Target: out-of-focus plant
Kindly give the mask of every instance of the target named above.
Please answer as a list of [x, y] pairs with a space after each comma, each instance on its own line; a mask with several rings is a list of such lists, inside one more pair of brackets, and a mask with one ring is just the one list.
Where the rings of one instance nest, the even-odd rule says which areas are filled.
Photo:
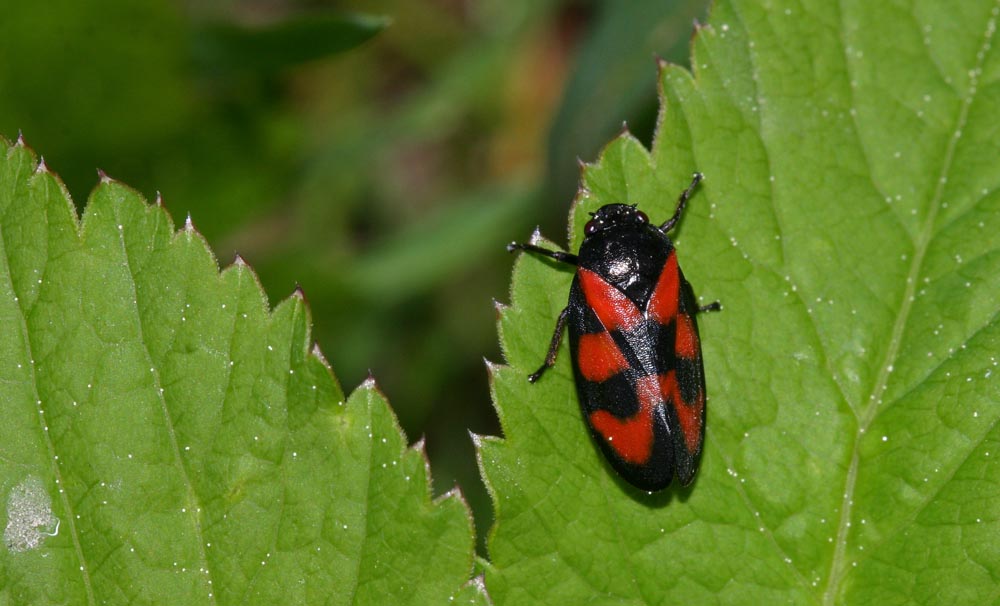
[[[0, 62], [0, 131], [12, 137], [20, 130], [59, 172], [79, 208], [96, 182], [98, 167], [153, 197], [158, 190], [175, 218], [191, 213], [224, 264], [238, 252], [256, 269], [270, 297], [280, 298], [302, 284], [316, 320], [315, 333], [347, 386], [359, 383], [371, 368], [386, 389], [405, 429], [412, 435], [425, 434], [439, 493], [460, 481], [472, 502], [480, 529], [489, 527], [489, 506], [476, 473], [466, 430], [496, 433], [482, 357], [497, 357], [492, 299], [505, 293], [510, 260], [502, 244], [526, 234], [536, 224], [559, 231], [576, 186], [577, 158], [590, 159], [625, 119], [648, 140], [655, 108], [652, 62], [657, 54], [683, 63], [692, 18], [704, 15], [703, 0], [668, 3], [488, 1], [467, 4], [395, 1], [342, 3], [335, 14], [294, 3], [214, 4], [109, 0], [81, 3], [59, 0], [43, 4], [15, 3], [6, 8], [0, 27], [4, 61]], [[373, 38], [347, 52], [338, 52], [378, 32]]]

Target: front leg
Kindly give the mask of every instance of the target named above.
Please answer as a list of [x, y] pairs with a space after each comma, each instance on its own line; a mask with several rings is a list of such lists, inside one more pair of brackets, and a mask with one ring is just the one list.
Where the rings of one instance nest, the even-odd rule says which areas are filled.
[[693, 178], [689, 186], [680, 195], [676, 209], [672, 217], [660, 226], [660, 231], [666, 233], [673, 229], [680, 218], [687, 203], [696, 187], [704, 177], [701, 173], [694, 173]]
[[578, 263], [578, 257], [572, 254], [559, 251], [553, 251], [528, 243], [520, 243], [512, 242], [507, 245], [507, 252], [513, 252], [516, 250], [521, 250], [537, 254], [548, 257], [556, 261], [576, 266]]
[[534, 383], [541, 377], [543, 373], [554, 365], [558, 352], [570, 310], [568, 305], [559, 315], [556, 325], [545, 360], [542, 366], [528, 377], [529, 382]]

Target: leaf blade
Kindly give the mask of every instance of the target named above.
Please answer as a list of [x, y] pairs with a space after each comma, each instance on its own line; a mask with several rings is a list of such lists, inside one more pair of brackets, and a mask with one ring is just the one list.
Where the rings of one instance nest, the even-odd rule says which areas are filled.
[[[707, 176], [676, 236], [679, 259], [696, 292], [722, 301], [725, 309], [700, 321], [710, 399], [705, 454], [695, 487], [652, 500], [593, 474], [610, 474], [603, 463], [568, 446], [567, 430], [588, 443], [562, 351], [560, 383], [546, 388], [495, 388], [507, 441], [491, 445], [487, 479], [522, 469], [540, 479], [516, 482], [534, 489], [517, 501], [541, 521], [536, 532], [560, 536], [585, 519], [602, 529], [618, 506], [614, 534], [628, 538], [625, 557], [594, 527], [577, 528], [578, 541], [562, 540], [545, 559], [527, 554], [511, 536], [518, 513], [501, 491], [487, 585], [536, 587], [535, 595], [492, 592], [498, 603], [544, 603], [553, 595], [534, 585], [512, 563], [518, 555], [543, 568], [587, 550], [609, 554], [606, 566], [633, 570], [633, 579], [597, 578], [584, 566], [560, 574], [583, 575], [593, 592], [650, 603], [674, 601], [737, 603], [879, 603], [880, 599], [934, 604], [944, 595], [963, 603], [992, 602], [997, 596], [988, 579], [1000, 570], [1000, 559], [988, 547], [1000, 532], [984, 503], [998, 495], [997, 470], [985, 453], [995, 449], [998, 390], [990, 379], [1000, 338], [996, 302], [999, 255], [988, 230], [995, 225], [996, 136], [995, 2], [970, 3], [954, 13], [918, 2], [889, 5], [720, 1], [693, 41], [693, 76], [677, 67], [662, 66], [660, 127], [647, 159], [626, 134], [611, 143], [583, 176], [586, 187], [570, 215], [575, 247], [586, 213], [610, 202], [637, 202], [654, 219], [668, 216], [688, 174], [697, 169]], [[563, 278], [527, 276], [519, 263], [513, 276], [513, 306], [501, 321], [501, 337], [514, 370], [529, 369], [545, 334], [533, 317], [550, 313], [554, 304], [531, 293], [566, 292]], [[513, 404], [540, 411], [559, 403], [563, 411], [528, 429], [510, 415]], [[542, 433], [560, 438], [540, 471], [525, 443], [543, 442]], [[560, 464], [566, 476], [586, 467], [573, 491], [556, 485]], [[550, 504], [586, 499], [589, 508], [549, 511]], [[608, 495], [604, 505], [580, 496], [574, 490]], [[670, 539], [658, 541], [654, 518]]]
[[[20, 327], [0, 336], [0, 367], [11, 376], [0, 382], [0, 400], [8, 422], [0, 432], [0, 478], [6, 523], [46, 534], [29, 546], [22, 534], [10, 535], [0, 553], [0, 599], [14, 603], [178, 602], [183, 603], [379, 603], [386, 595], [400, 603], [427, 603], [459, 594], [473, 567], [472, 519], [457, 491], [433, 502], [422, 448], [409, 448], [388, 404], [370, 381], [347, 400], [319, 350], [310, 344], [310, 318], [300, 291], [270, 311], [255, 275], [241, 259], [220, 273], [213, 255], [189, 221], [178, 231], [162, 206], [148, 206], [134, 191], [103, 177], [79, 224], [63, 187], [21, 142], [6, 148], [0, 167], [0, 316]], [[59, 522], [54, 532], [42, 513]]]

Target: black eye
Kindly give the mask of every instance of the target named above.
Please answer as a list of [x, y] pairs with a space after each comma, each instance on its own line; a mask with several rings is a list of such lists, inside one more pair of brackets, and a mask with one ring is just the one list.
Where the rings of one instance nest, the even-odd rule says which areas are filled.
[[585, 225], [585, 235], [591, 235], [597, 231], [600, 225], [598, 221], [592, 219], [588, 221]]
[[648, 223], [649, 220], [647, 215], [643, 212], [641, 211], [637, 211], [637, 217], [640, 223], [644, 223], [642, 224]]

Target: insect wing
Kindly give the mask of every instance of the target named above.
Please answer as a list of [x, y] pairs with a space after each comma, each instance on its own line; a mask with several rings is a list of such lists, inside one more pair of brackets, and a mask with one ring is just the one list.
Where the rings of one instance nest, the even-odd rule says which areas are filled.
[[669, 422], [663, 411], [662, 387], [657, 375], [644, 372], [640, 359], [641, 351], [650, 349], [646, 321], [636, 304], [595, 272], [581, 268], [570, 292], [570, 342], [579, 397], [585, 418], [596, 441], [614, 469], [631, 484], [646, 490], [659, 490], [668, 485], [673, 475], [673, 444], [667, 431]]
[[658, 382], [660, 386], [664, 412], [672, 445], [677, 477], [683, 485], [690, 484], [696, 470], [703, 442], [705, 411], [705, 382], [699, 335], [695, 316], [697, 305], [691, 286], [684, 278], [676, 260], [675, 251], [671, 250], [648, 302], [646, 312], [656, 343], [655, 351]]

